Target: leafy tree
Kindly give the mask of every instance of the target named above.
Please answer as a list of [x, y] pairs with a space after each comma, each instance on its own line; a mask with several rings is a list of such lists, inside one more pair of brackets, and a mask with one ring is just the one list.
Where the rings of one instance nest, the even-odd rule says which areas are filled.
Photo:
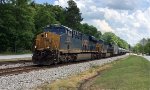
[[148, 41], [144, 47], [145, 54], [146, 53], [150, 55], [150, 40], [148, 40]]
[[101, 39], [102, 37], [102, 33], [100, 31], [96, 31], [98, 32], [94, 35], [97, 39]]
[[[34, 29], [34, 20], [33, 18], [34, 14], [32, 13], [33, 11], [33, 9], [29, 7], [28, 6], [28, 1], [30, 0], [21, 0], [23, 1], [17, 0], [9, 0], [8, 3], [6, 3], [0, 6], [1, 7], [1, 11], [0, 20], [2, 23], [0, 24], [1, 26], [0, 25], [1, 30], [0, 32], [1, 36], [0, 37], [1, 37], [0, 42], [4, 44], [1, 44], [2, 48], [3, 47], [1, 51], [7, 51], [5, 50], [16, 51], [18, 49], [26, 47], [26, 44], [29, 43], [30, 43], [30, 41], [28, 42], [23, 42], [25, 43], [22, 42], [23, 40], [21, 36], [23, 34], [27, 32], [31, 32], [29, 33], [33, 34], [32, 32]], [[24, 44], [25, 45], [20, 45], [20, 44]], [[30, 49], [30, 47], [27, 48]], [[31, 10], [32, 12], [30, 12]], [[28, 39], [27, 37], [26, 39]]]
[[134, 47], [133, 51], [136, 53], [142, 53], [143, 47], [140, 43], [137, 43]]
[[43, 28], [44, 27], [49, 24], [52, 24], [57, 23], [55, 18], [53, 17], [53, 13], [49, 11], [46, 7], [42, 7], [37, 11], [37, 15], [36, 13], [34, 20], [35, 18], [35, 23], [36, 33], [42, 32]]
[[150, 55], [150, 39], [147, 39], [143, 38], [143, 39], [139, 41], [140, 42], [136, 44], [133, 48], [133, 52], [138, 53], [145, 53]]
[[81, 16], [80, 10], [79, 9], [76, 4], [73, 0], [70, 0], [66, 3], [68, 3], [68, 7], [66, 8], [65, 15], [65, 20], [64, 24], [69, 27], [73, 29], [77, 29], [77, 28], [80, 24], [80, 23], [83, 19]]
[[103, 34], [102, 37], [102, 38], [105, 42], [106, 43], [110, 43], [115, 44], [122, 48], [126, 49], [130, 48], [129, 47], [128, 43], [114, 34], [115, 33], [109, 32], [107, 32]]
[[13, 14], [13, 8], [15, 8], [11, 5], [6, 3], [1, 5], [0, 6], [1, 10], [0, 8], [0, 48], [1, 46], [0, 53], [2, 51], [6, 51], [10, 46], [10, 39], [11, 39], [13, 35], [12, 35], [15, 30], [15, 21], [16, 23], [15, 18]]
[[65, 16], [64, 12], [65, 14], [65, 9], [60, 6], [56, 5], [57, 6], [47, 5], [46, 4], [46, 8], [49, 8], [49, 11], [53, 13], [53, 17], [56, 19], [57, 23], [60, 23], [64, 25], [65, 20]]
[[107, 32], [102, 35], [102, 39], [107, 43], [117, 44], [117, 37], [114, 33], [110, 32]]
[[76, 29], [79, 31], [85, 34], [95, 36], [97, 38], [99, 38], [101, 36], [101, 32], [96, 30], [98, 29], [97, 28], [91, 25], [86, 24], [88, 23], [82, 23], [84, 24], [80, 24], [79, 29]]
[[[29, 4], [30, 0], [16, 0], [16, 3], [14, 9], [14, 14], [16, 21], [15, 25], [16, 24], [15, 28], [18, 35], [16, 35], [11, 39], [15, 39], [13, 40], [14, 42], [15, 47], [14, 45], [13, 48], [18, 50], [19, 49], [23, 48], [25, 49], [29, 49], [30, 51], [31, 47], [28, 44], [32, 42], [33, 41], [29, 40], [33, 38], [33, 31], [35, 30], [34, 23], [34, 16], [35, 12], [33, 8], [32, 7], [28, 7], [28, 2]], [[25, 42], [23, 41], [25, 41], [24, 38], [25, 37], [27, 38], [25, 39], [29, 41]], [[25, 34], [27, 33], [31, 33], [29, 34]], [[32, 35], [30, 36], [28, 36], [28, 35]], [[27, 35], [26, 37], [25, 35], [26, 35]]]

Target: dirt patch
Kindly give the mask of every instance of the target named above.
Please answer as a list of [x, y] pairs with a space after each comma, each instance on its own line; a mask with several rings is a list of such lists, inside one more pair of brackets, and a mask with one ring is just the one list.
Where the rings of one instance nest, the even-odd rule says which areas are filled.
[[97, 76], [101, 76], [99, 75], [104, 71], [106, 70], [102, 70], [102, 71], [97, 72], [97, 74], [89, 78], [84, 80], [80, 85], [78, 89], [79, 90], [100, 90], [94, 86], [93, 88], [93, 85], [94, 81], [95, 81]]

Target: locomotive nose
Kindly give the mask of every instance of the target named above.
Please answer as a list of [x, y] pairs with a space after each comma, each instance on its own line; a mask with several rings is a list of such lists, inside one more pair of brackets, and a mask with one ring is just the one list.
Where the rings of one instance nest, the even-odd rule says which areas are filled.
[[60, 38], [60, 36], [56, 34], [49, 32], [46, 32], [42, 33], [38, 35], [37, 34], [36, 43], [34, 46], [35, 46], [35, 49], [40, 50], [49, 49], [50, 47], [53, 51], [54, 50], [59, 48]]
[[35, 46], [35, 49], [32, 59], [35, 64], [38, 64], [49, 65], [55, 62], [53, 61], [57, 59], [57, 51], [59, 50], [60, 40], [60, 36], [51, 32], [45, 32], [43, 33], [42, 33], [38, 35], [37, 34], [36, 41], [36, 42], [34, 46]]

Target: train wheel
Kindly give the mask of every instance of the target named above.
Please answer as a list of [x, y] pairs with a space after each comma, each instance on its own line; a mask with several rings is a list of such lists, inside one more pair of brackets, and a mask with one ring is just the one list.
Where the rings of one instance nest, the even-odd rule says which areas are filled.
[[55, 58], [53, 63], [56, 64], [54, 65], [58, 64], [58, 60], [55, 60]]
[[60, 59], [59, 54], [58, 54], [54, 57], [53, 61], [54, 60], [53, 62], [55, 65], [59, 63], [60, 61], [59, 57]]

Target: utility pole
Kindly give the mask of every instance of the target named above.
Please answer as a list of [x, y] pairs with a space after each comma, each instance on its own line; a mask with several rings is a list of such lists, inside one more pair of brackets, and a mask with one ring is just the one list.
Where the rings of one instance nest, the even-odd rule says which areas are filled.
[[130, 44], [128, 45], [129, 51], [129, 56], [130, 54], [131, 48]]

